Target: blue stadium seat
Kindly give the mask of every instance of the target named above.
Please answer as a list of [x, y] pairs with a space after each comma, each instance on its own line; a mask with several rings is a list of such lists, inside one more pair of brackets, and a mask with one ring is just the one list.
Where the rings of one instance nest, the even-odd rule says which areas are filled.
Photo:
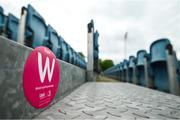
[[77, 55], [77, 54], [73, 49], [73, 64], [76, 65]]
[[0, 6], [0, 35], [1, 35], [3, 31], [3, 27], [5, 26], [5, 17], [3, 8]]
[[[154, 77], [153, 72], [151, 65], [150, 66], [151, 62], [150, 64], [151, 60], [151, 54], [149, 53], [144, 56], [146, 58], [147, 62], [147, 73], [148, 71], [147, 75], [149, 75], [146, 77], [150, 78], [148, 80], [150, 81], [146, 81], [146, 86], [150, 88], [154, 88], [154, 79], [153, 75]], [[148, 82], [148, 83], [147, 84], [147, 82]]]
[[124, 59], [123, 63], [123, 67], [124, 77], [124, 81], [127, 82], [128, 82], [127, 77], [127, 72], [126, 72], [128, 69], [128, 64], [129, 64], [128, 60]]
[[69, 61], [67, 62], [72, 63], [73, 52], [71, 47], [72, 46], [68, 45], [68, 51]]
[[99, 58], [99, 50], [98, 46], [99, 48], [98, 41], [99, 34], [97, 30], [94, 34], [94, 41], [93, 39], [94, 45], [94, 51], [93, 49], [94, 55], [94, 60], [98, 60]]
[[168, 76], [167, 63], [166, 48], [168, 44], [169, 46], [170, 42], [168, 39], [160, 39], [155, 41], [151, 44], [150, 48], [151, 60], [151, 64], [154, 77], [154, 84], [156, 89], [157, 87], [157, 89], [165, 92], [169, 92], [169, 85]]
[[144, 50], [139, 50], [137, 53], [137, 65], [136, 63], [137, 69], [137, 74], [138, 84], [143, 85], [141, 86], [145, 86], [145, 78], [144, 63], [144, 56], [148, 53]]
[[81, 68], [86, 69], [86, 63], [84, 59], [82, 60], [83, 62], [83, 67]]
[[79, 53], [75, 52], [75, 56], [76, 60], [75, 65], [78, 66], [78, 61], [79, 57], [78, 59], [78, 54]]
[[79, 66], [79, 55], [80, 54], [76, 53], [76, 66]]
[[129, 59], [129, 70], [128, 68], [129, 72], [129, 81], [128, 82], [132, 83], [133, 79], [133, 68], [136, 66], [135, 61], [135, 57], [134, 56], [130, 56]]
[[178, 81], [177, 84], [178, 82], [178, 87], [180, 90], [180, 61], [178, 61], [175, 50], [174, 53], [174, 61], [176, 65], [176, 72], [177, 76], [176, 80]]
[[179, 85], [180, 88], [180, 61], [177, 60], [176, 62], [177, 70], [176, 69], [177, 74], [177, 78]]
[[80, 68], [81, 62], [80, 55], [78, 53], [77, 59], [78, 57], [77, 62], [77, 64]]
[[27, 9], [22, 8], [24, 9], [22, 10], [27, 10], [26, 22], [25, 31], [25, 44], [30, 47], [34, 47], [33, 48], [46, 44], [44, 45], [48, 46], [50, 45], [47, 43], [46, 42], [48, 41], [47, 32], [47, 27], [45, 21], [41, 15], [30, 5], [29, 4]]
[[62, 53], [61, 48], [61, 41], [59, 37], [57, 32], [49, 25], [48, 26], [48, 36], [50, 45], [50, 49], [53, 51], [57, 58], [62, 59], [61, 57]]
[[98, 60], [99, 56], [98, 57], [99, 52], [96, 50], [94, 50], [94, 59], [97, 60]]
[[83, 61], [80, 55], [80, 67], [83, 68]]
[[84, 69], [86, 69], [86, 62], [85, 61], [79, 53], [78, 56], [78, 66]]
[[120, 63], [122, 63], [122, 73], [121, 77], [123, 82], [127, 81], [124, 79], [126, 78], [125, 75], [124, 65], [124, 61]]
[[120, 80], [123, 81], [123, 63], [121, 61], [119, 67], [119, 73], [120, 71], [119, 75], [120, 73]]
[[78, 55], [79, 59], [79, 65], [77, 66], [82, 67], [82, 60], [80, 56], [81, 55]]
[[97, 30], [94, 34], [94, 45], [95, 49], [98, 49], [99, 46], [98, 43], [99, 34]]
[[68, 50], [68, 45], [62, 37], [60, 37], [62, 44], [61, 46], [62, 50], [62, 60], [68, 62], [69, 61]]
[[18, 34], [19, 20], [18, 18], [11, 14], [10, 13], [7, 17], [7, 27], [6, 25], [7, 29], [6, 28], [8, 38], [14, 41], [17, 41]]
[[115, 79], [118, 79], [119, 81], [120, 77], [120, 73], [121, 65], [120, 63], [116, 65], [115, 74]]

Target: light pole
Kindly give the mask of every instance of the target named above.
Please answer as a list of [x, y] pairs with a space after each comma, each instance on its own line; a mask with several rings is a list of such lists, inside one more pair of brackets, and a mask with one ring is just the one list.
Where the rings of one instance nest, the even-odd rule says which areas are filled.
[[127, 56], [127, 42], [128, 32], [125, 32], [124, 37], [124, 58], [128, 57]]

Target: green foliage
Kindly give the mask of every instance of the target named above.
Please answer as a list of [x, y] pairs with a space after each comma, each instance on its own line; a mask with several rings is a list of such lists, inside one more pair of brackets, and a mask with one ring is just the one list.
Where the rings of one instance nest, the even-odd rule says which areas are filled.
[[82, 52], [78, 52], [78, 53], [81, 57], [85, 58], [85, 56]]
[[107, 59], [105, 60], [100, 60], [100, 62], [101, 70], [104, 71], [109, 68], [113, 66], [114, 66], [114, 64], [112, 60]]

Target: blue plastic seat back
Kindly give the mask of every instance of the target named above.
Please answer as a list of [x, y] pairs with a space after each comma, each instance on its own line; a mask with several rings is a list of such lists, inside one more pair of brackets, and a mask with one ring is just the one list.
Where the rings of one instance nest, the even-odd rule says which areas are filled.
[[123, 68], [124, 70], [128, 69], [128, 63], [129, 65], [128, 60], [124, 59], [123, 64]]
[[98, 57], [99, 52], [96, 50], [94, 50], [94, 59], [97, 60], [98, 60], [98, 59], [99, 55]]
[[60, 52], [61, 42], [59, 37], [56, 31], [49, 25], [48, 28], [48, 37], [50, 42], [52, 46], [52, 48], [51, 48], [55, 55], [59, 58], [60, 58], [60, 54], [63, 54], [61, 53]]
[[11, 14], [9, 14], [7, 18], [7, 30], [8, 38], [9, 38], [14, 41], [17, 41], [18, 34], [19, 20], [18, 18]]
[[2, 7], [0, 5], [0, 23], [2, 24], [4, 21], [4, 11]]
[[139, 50], [137, 53], [137, 66], [144, 66], [144, 57], [147, 53], [146, 50]]
[[162, 61], [166, 61], [167, 60], [166, 53], [166, 46], [171, 43], [170, 42], [168, 39], [160, 39], [155, 41], [151, 44], [150, 49], [151, 59], [151, 63], [156, 62]]
[[123, 69], [123, 64], [124, 63], [120, 62], [119, 69], [121, 72]]
[[73, 64], [76, 65], [77, 59], [77, 54], [74, 50], [73, 52], [73, 57], [74, 59]]
[[72, 53], [71, 63], [74, 64], [74, 56], [75, 58], [74, 54], [74, 50], [75, 49], [71, 48], [71, 55]]
[[68, 52], [68, 45], [62, 37], [61, 36], [62, 46], [62, 60], [63, 60], [67, 62], [69, 61]]
[[78, 57], [79, 55], [79, 67], [83, 68], [82, 67], [82, 59], [79, 53]]
[[79, 57], [79, 67], [82, 67], [82, 60], [80, 56]]
[[66, 45], [67, 50], [66, 48], [67, 54], [66, 59], [67, 57], [67, 62], [71, 61], [70, 60], [69, 50], [69, 46], [67, 42], [66, 43], [65, 41]]
[[169, 92], [169, 86], [168, 77], [167, 66], [165, 62], [158, 62], [151, 64], [154, 78], [154, 84], [155, 88], [161, 91], [168, 92]]
[[30, 5], [28, 5], [27, 12], [26, 22], [25, 37], [26, 37], [25, 40], [26, 45], [34, 48], [38, 46], [44, 45], [43, 44], [44, 40], [45, 40], [49, 39], [47, 37], [47, 27], [45, 21], [41, 15]]
[[132, 83], [133, 77], [133, 68], [129, 68], [129, 73], [128, 71], [129, 75], [129, 81], [128, 82]]
[[130, 56], [129, 59], [129, 68], [131, 68], [135, 67], [135, 57], [134, 56]]
[[81, 56], [79, 56], [80, 58], [80, 66], [82, 69], [83, 65], [83, 62]]
[[138, 75], [137, 73], [138, 82], [140, 85], [145, 86], [145, 75], [144, 66], [139, 66], [137, 67], [137, 71]]
[[77, 66], [81, 67], [80, 66], [80, 55], [78, 53], [77, 60]]
[[1, 34], [4, 26], [5, 18], [4, 11], [2, 7], [0, 5], [0, 34]]
[[78, 66], [79, 59], [78, 54], [76, 51], [76, 65]]
[[71, 47], [71, 49], [72, 53], [71, 51], [72, 55], [71, 63], [74, 64], [74, 51]]
[[98, 50], [98, 45], [99, 47], [98, 42], [99, 32], [98, 34], [97, 30], [94, 34], [94, 50]]
[[[174, 61], [176, 65], [176, 70], [177, 76], [177, 80], [180, 82], [180, 61], [178, 61], [175, 50], [174, 53]], [[179, 84], [180, 87], [180, 83]]]
[[99, 48], [98, 41], [99, 33], [96, 31], [94, 34], [94, 41], [93, 39], [94, 43], [94, 50], [93, 51], [94, 55], [94, 59], [97, 60], [99, 59], [99, 50], [98, 46]]
[[73, 53], [72, 49], [70, 45], [68, 45], [68, 49], [69, 57], [69, 63], [72, 63], [73, 57]]
[[79, 55], [79, 67], [83, 68], [84, 70], [86, 68], [86, 64], [85, 61], [79, 53], [78, 57]]
[[88, 68], [87, 67], [87, 64], [84, 59], [84, 69]]
[[179, 82], [179, 86], [180, 84], [180, 61], [177, 60], [176, 65], [177, 63], [177, 71], [176, 69], [177, 75], [177, 79]]
[[119, 68], [119, 72], [121, 79], [123, 75], [123, 64], [124, 63], [120, 62]]
[[84, 59], [83, 60], [83, 69], [86, 69], [86, 63]]
[[120, 70], [121, 64], [117, 64], [115, 70], [115, 77], [118, 78], [119, 78], [120, 74]]

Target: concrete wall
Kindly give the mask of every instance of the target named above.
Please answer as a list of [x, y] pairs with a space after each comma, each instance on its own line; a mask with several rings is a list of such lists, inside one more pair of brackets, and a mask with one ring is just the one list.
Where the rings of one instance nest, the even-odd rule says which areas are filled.
[[[25, 97], [23, 92], [22, 81], [23, 68], [26, 60], [29, 54], [32, 50], [32, 49], [25, 46], [12, 41], [8, 39], [1, 36], [0, 37], [0, 118], [31, 118], [38, 114], [44, 110], [47, 109], [36, 109], [31, 106], [27, 101]], [[58, 89], [58, 91], [52, 104], [56, 102], [60, 99], [67, 94], [69, 94], [71, 91], [85, 82], [86, 75], [86, 71], [80, 68], [65, 62], [59, 60], [61, 77], [60, 75], [61, 80]]]

